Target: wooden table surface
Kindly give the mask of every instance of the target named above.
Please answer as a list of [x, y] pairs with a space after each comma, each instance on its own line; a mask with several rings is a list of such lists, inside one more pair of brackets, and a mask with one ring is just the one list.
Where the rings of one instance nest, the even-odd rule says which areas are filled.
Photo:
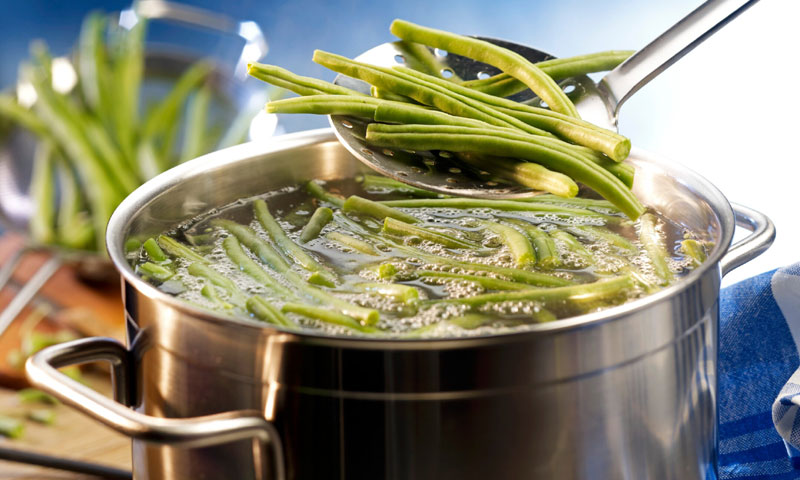
[[[21, 438], [12, 440], [0, 437], [0, 445], [18, 449], [28, 449], [35, 452], [106, 465], [128, 470], [131, 468], [131, 444], [130, 439], [81, 414], [67, 405], [54, 406], [56, 417], [54, 424], [49, 426], [41, 425], [30, 421], [25, 423], [25, 432]], [[97, 479], [95, 477], [0, 460], [0, 480], [82, 480]], [[20, 409], [17, 392], [10, 389], [0, 389], [0, 412]], [[104, 375], [97, 373], [90, 373], [85, 375], [90, 385], [97, 390], [107, 394], [110, 390], [110, 384]]]
[[[42, 289], [32, 305], [44, 306], [49, 315], [35, 326], [35, 331], [50, 332], [69, 326], [88, 336], [110, 336], [122, 340], [124, 323], [119, 283], [115, 281], [92, 285], [81, 280], [73, 267], [68, 265], [59, 269]], [[0, 436], [0, 446], [23, 449], [130, 470], [130, 440], [64, 405], [57, 405], [55, 424], [46, 426], [27, 421], [23, 438], [11, 440]], [[0, 415], [22, 410], [15, 389], [26, 386], [25, 373], [7, 362], [11, 350], [19, 349], [25, 320], [30, 318], [33, 307], [24, 310], [0, 338]], [[71, 480], [97, 478], [0, 460], [0, 480], [37, 479], [56, 479]], [[48, 254], [43, 252], [26, 253], [15, 272], [11, 285], [0, 291], [0, 311], [8, 303], [15, 293], [47, 259]], [[0, 236], [0, 264], [5, 263], [16, 251], [24, 246], [24, 239], [19, 235], [7, 234]], [[87, 371], [83, 375], [92, 388], [107, 394], [110, 390], [110, 382], [106, 374], [98, 371]]]

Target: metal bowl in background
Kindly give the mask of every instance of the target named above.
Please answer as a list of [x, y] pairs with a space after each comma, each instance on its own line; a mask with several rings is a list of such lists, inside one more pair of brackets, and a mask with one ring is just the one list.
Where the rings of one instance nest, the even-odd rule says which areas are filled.
[[[250, 135], [263, 139], [271, 137], [277, 125], [275, 116], [266, 114], [262, 109], [269, 92], [260, 82], [247, 81], [246, 63], [261, 59], [267, 52], [267, 44], [261, 29], [253, 21], [235, 21], [229, 17], [188, 5], [158, 0], [144, 0], [129, 9], [112, 15], [113, 22], [128, 30], [142, 19], [147, 19], [149, 29], [145, 54], [145, 67], [140, 101], [143, 107], [163, 97], [186, 69], [200, 59], [208, 59], [215, 65], [208, 82], [214, 92], [210, 113], [218, 124], [226, 127], [243, 117], [254, 118], [250, 125]], [[36, 138], [22, 128], [12, 126], [0, 131], [0, 226], [27, 235], [29, 220], [36, 212], [29, 190]], [[37, 272], [0, 315], [0, 335], [50, 277], [64, 263], [71, 264], [82, 279], [95, 283], [116, 282], [119, 276], [103, 252], [73, 250], [28, 242], [27, 247], [16, 252], [0, 269], [0, 289], [7, 284], [26, 251], [46, 249], [54, 254]], [[60, 93], [68, 93], [76, 87], [77, 75], [71, 58], [61, 57], [55, 59], [53, 69], [54, 85]], [[35, 95], [30, 101], [22, 98], [33, 88], [19, 83], [16, 88], [20, 102], [35, 102]]]
[[[716, 245], [706, 262], [674, 285], [647, 297], [607, 310], [530, 327], [526, 332], [493, 336], [420, 340], [394, 340], [324, 336], [313, 332], [283, 331], [270, 325], [234, 319], [199, 310], [164, 293], [138, 277], [126, 257], [124, 242], [130, 235], [155, 235], [213, 208], [311, 178], [330, 180], [349, 177], [364, 169], [337, 141], [328, 129], [284, 136], [262, 145], [246, 144], [207, 155], [158, 176], [127, 197], [112, 217], [108, 231], [109, 256], [122, 274], [128, 333], [128, 346], [102, 338], [86, 339], [46, 349], [29, 360], [26, 370], [32, 383], [133, 439], [134, 476], [138, 479], [382, 478], [387, 479], [586, 479], [653, 478], [677, 480], [716, 478], [716, 372], [719, 287], [722, 275], [764, 251], [775, 237], [771, 221], [757, 212], [730, 204], [712, 184], [685, 168], [634, 149], [630, 160], [637, 169], [636, 193], [647, 204], [688, 229], [705, 231]], [[60, 375], [54, 368], [92, 360], [106, 360], [114, 364], [116, 403]], [[755, 233], [732, 245], [736, 222]]]

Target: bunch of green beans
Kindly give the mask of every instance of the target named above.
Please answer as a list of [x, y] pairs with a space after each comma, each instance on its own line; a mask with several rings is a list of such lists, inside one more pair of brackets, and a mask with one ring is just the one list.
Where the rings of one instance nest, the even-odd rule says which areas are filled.
[[161, 235], [144, 241], [135, 264], [138, 273], [156, 286], [214, 312], [262, 321], [284, 330], [321, 329], [327, 333], [414, 337], [494, 327], [511, 328], [604, 309], [649, 293], [674, 282], [682, 272], [702, 262], [706, 243], [695, 237], [682, 237], [670, 249], [662, 233], [669, 225], [650, 212], [633, 225], [622, 212], [606, 201], [545, 196], [522, 200], [479, 200], [455, 197], [435, 198], [387, 178], [366, 175], [334, 184], [350, 194], [344, 198], [330, 191], [323, 183], [313, 181], [245, 202], [228, 214], [217, 213], [174, 229], [175, 235]]
[[146, 19], [142, 18], [129, 30], [115, 26], [104, 13], [93, 13], [85, 17], [73, 60], [78, 79], [77, 87], [68, 92], [58, 90], [53, 83], [53, 58], [42, 42], [33, 42], [30, 60], [21, 65], [19, 83], [32, 87], [36, 101], [0, 92], [0, 116], [31, 132], [39, 142], [34, 158], [30, 192], [37, 213], [31, 218], [29, 232], [35, 243], [104, 253], [105, 228], [111, 214], [121, 200], [146, 180], [177, 164], [216, 149], [244, 142], [250, 121], [256, 112], [242, 112], [247, 121], [234, 120], [226, 131], [220, 124], [216, 112], [220, 103], [211, 90], [210, 74], [213, 66], [209, 61], [200, 61], [187, 68], [175, 81], [170, 91], [153, 103], [149, 93], [146, 108], [142, 112], [145, 51]]
[[[334, 71], [363, 81], [371, 85], [372, 96], [320, 80], [299, 76], [277, 66], [250, 64], [249, 73], [256, 78], [293, 91], [301, 96], [267, 103], [267, 111], [274, 113], [299, 113], [355, 116], [370, 120], [366, 140], [375, 146], [396, 149], [453, 151], [474, 168], [511, 182], [564, 197], [576, 197], [579, 181], [599, 193], [633, 220], [646, 210], [631, 192], [635, 169], [623, 163], [632, 148], [629, 139], [580, 119], [570, 100], [554, 80], [613, 68], [631, 55], [631, 51], [610, 51], [562, 59], [553, 59], [533, 64], [514, 52], [484, 41], [396, 20], [392, 23], [391, 31], [401, 38], [406, 66], [390, 68], [371, 65], [319, 50], [315, 51], [313, 60]], [[464, 81], [457, 77], [441, 78], [441, 66], [426, 46], [475, 59], [500, 69], [504, 73], [484, 80]], [[520, 104], [503, 97], [528, 87], [550, 107], [541, 108]]]

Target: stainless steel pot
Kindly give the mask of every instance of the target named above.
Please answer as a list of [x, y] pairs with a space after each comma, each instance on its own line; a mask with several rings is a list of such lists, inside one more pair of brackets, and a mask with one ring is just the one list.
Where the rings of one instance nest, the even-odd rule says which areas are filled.
[[[463, 339], [421, 340], [387, 340], [330, 337], [281, 331], [266, 325], [215, 316], [180, 302], [139, 279], [126, 260], [123, 241], [130, 235], [152, 235], [215, 207], [311, 177], [329, 179], [353, 175], [361, 168], [327, 129], [285, 136], [266, 145], [247, 144], [211, 154], [164, 173], [138, 189], [117, 209], [108, 227], [109, 255], [122, 275], [128, 330], [128, 347], [104, 338], [86, 339], [49, 348], [30, 359], [27, 368], [31, 382], [113, 428], [132, 436], [134, 474], [137, 479], [185, 478], [400, 479], [707, 479], [716, 477], [716, 377], [718, 300], [721, 275], [761, 253], [774, 239], [774, 227], [763, 214], [730, 204], [712, 184], [685, 168], [634, 150], [630, 160], [637, 167], [636, 192], [646, 203], [693, 230], [708, 231], [716, 244], [707, 262], [674, 285], [649, 297], [609, 310], [536, 326], [524, 333]], [[114, 365], [116, 403], [58, 374], [56, 366], [105, 359]], [[731, 246], [736, 222], [754, 233]]]

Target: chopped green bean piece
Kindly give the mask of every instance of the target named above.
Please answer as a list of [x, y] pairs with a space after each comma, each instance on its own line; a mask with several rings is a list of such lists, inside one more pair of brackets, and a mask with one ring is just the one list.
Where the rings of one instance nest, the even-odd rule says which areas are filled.
[[325, 226], [333, 218], [333, 211], [327, 207], [318, 207], [301, 232], [299, 238], [302, 243], [305, 243], [317, 237]]

